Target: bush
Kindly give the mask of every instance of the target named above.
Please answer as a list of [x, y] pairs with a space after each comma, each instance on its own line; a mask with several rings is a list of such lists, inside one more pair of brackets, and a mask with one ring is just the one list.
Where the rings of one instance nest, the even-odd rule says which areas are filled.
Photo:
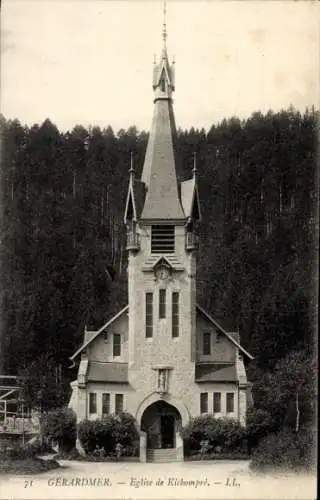
[[233, 451], [246, 451], [246, 429], [242, 427], [238, 421], [232, 419], [224, 418], [217, 419], [212, 415], [204, 415], [191, 420], [183, 430], [184, 445], [186, 455], [190, 454], [201, 449], [201, 442], [208, 441], [208, 445], [206, 448], [206, 453], [214, 452], [223, 453]]
[[211, 436], [209, 433], [209, 440], [212, 447], [221, 449], [221, 452], [242, 451], [246, 450], [246, 436], [247, 438], [246, 430], [239, 422], [233, 419], [222, 418], [216, 420], [216, 426], [211, 429], [212, 433]]
[[78, 427], [78, 436], [82, 446], [87, 454], [94, 454], [98, 456], [111, 456], [115, 451], [116, 445], [119, 444], [122, 446], [122, 455], [127, 456], [135, 456], [137, 452], [139, 440], [139, 435], [135, 425], [135, 420], [132, 415], [125, 413], [118, 415], [111, 415], [106, 417], [102, 420], [91, 421], [87, 420], [81, 422]]
[[43, 433], [46, 438], [58, 444], [60, 450], [66, 452], [70, 451], [75, 446], [77, 433], [76, 422], [76, 415], [70, 408], [60, 408], [49, 412], [44, 416], [43, 423]]
[[133, 416], [129, 413], [123, 412], [123, 413], [115, 417], [116, 421], [115, 430], [115, 438], [116, 442], [122, 446], [122, 455], [127, 456], [135, 456], [139, 447], [139, 434], [136, 426], [136, 422]]
[[103, 424], [101, 420], [89, 421], [91, 420], [83, 420], [78, 426], [78, 436], [81, 444], [84, 450], [88, 454], [93, 453], [98, 447], [101, 448], [110, 445], [113, 450], [114, 444], [113, 430], [108, 420], [105, 420]]
[[247, 417], [247, 425], [246, 427], [248, 443], [248, 448], [250, 452], [258, 445], [262, 438], [278, 430], [278, 425], [276, 421], [272, 416], [267, 410], [253, 408], [248, 410]]
[[271, 434], [263, 438], [254, 450], [252, 455], [251, 468], [257, 470], [263, 471], [273, 469], [293, 470], [304, 469], [306, 470], [312, 468], [314, 463], [314, 455], [315, 440], [314, 431], [310, 429], [304, 429], [297, 433], [288, 429], [284, 429], [276, 433]]

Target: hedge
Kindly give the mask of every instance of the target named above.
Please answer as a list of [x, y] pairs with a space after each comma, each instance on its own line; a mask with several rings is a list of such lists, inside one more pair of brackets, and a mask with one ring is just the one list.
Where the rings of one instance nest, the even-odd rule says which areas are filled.
[[205, 454], [213, 453], [246, 452], [247, 448], [247, 436], [246, 429], [237, 421], [233, 419], [223, 418], [218, 419], [211, 415], [198, 416], [192, 420], [184, 427], [182, 432], [185, 450], [186, 455], [190, 455], [197, 451], [204, 450]]
[[115, 452], [116, 445], [121, 445], [121, 454], [125, 456], [137, 456], [139, 448], [139, 435], [135, 423], [134, 417], [128, 413], [124, 413], [117, 415], [110, 415], [101, 420], [85, 420], [79, 423], [78, 428], [78, 436], [81, 444], [84, 450], [87, 454], [95, 454], [103, 456], [112, 456]]

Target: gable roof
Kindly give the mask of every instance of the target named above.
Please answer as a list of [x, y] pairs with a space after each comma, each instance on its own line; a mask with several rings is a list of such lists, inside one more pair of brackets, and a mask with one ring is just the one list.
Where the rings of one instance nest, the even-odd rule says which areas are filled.
[[86, 341], [83, 344], [69, 359], [74, 360], [78, 354], [84, 350], [96, 337], [108, 327], [117, 319], [123, 315], [124, 313], [128, 311], [129, 307], [128, 305], [127, 305], [107, 322], [98, 330]]
[[205, 318], [210, 322], [222, 333], [238, 348], [240, 349], [245, 356], [247, 356], [250, 360], [254, 359], [252, 355], [247, 351], [237, 342], [233, 336], [224, 330], [220, 324], [216, 321], [198, 304], [196, 304], [196, 307], [199, 312], [202, 313]]
[[[235, 339], [232, 334], [225, 331], [220, 324], [213, 319], [200, 305], [196, 304], [196, 307], [199, 312], [203, 314], [204, 317], [222, 333], [238, 348], [242, 351], [242, 353], [250, 359], [254, 359], [252, 355], [241, 346]], [[98, 335], [111, 325], [114, 321], [120, 317], [129, 310], [129, 305], [127, 305], [108, 321], [87, 340], [83, 344], [69, 359], [73, 361], [92, 341], [98, 337]]]

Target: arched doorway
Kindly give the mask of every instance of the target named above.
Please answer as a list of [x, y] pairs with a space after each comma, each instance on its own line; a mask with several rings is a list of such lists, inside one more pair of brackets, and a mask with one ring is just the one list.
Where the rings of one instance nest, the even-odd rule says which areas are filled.
[[181, 416], [178, 410], [170, 404], [164, 401], [158, 400], [146, 408], [143, 413], [141, 419], [141, 430], [146, 433], [147, 441], [147, 449], [172, 449], [177, 447], [177, 434], [181, 428]]

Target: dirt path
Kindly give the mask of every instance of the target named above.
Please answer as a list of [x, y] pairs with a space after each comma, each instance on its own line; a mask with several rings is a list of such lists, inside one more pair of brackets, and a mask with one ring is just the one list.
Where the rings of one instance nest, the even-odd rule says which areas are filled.
[[0, 499], [86, 499], [194, 499], [258, 499], [291, 499], [299, 499], [310, 500], [316, 498], [316, 482], [313, 476], [286, 475], [258, 476], [250, 471], [248, 461], [217, 461], [170, 463], [112, 463], [72, 462], [61, 461], [62, 468], [32, 477], [13, 476], [0, 478]]

